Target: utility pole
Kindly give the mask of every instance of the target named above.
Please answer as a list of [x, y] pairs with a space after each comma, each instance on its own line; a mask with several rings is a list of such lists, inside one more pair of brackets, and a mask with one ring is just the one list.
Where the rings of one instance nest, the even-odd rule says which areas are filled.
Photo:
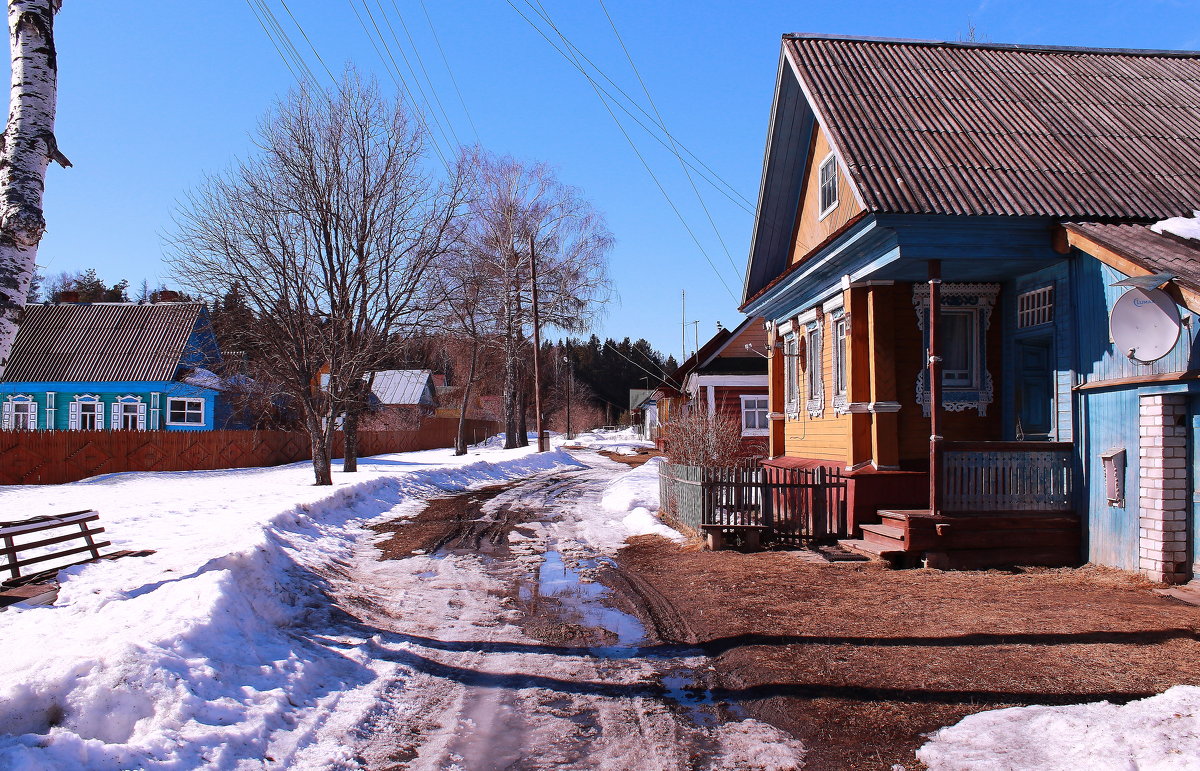
[[686, 290], [681, 290], [681, 357], [680, 361], [681, 365], [687, 359], [686, 346]]
[[571, 429], [571, 407], [572, 393], [573, 367], [571, 366], [569, 357], [564, 355], [562, 359], [567, 365], [567, 389], [566, 412], [566, 432], [568, 441], [574, 438]]
[[533, 355], [534, 375], [535, 429], [537, 436], [538, 453], [548, 451], [548, 442], [543, 430], [541, 396], [540, 365], [540, 326], [536, 263], [536, 256], [533, 233], [529, 237], [532, 311], [533, 319], [533, 337], [534, 351]]
[[942, 448], [941, 423], [942, 401], [942, 361], [940, 345], [941, 282], [941, 260], [930, 260], [928, 264], [929, 308], [928, 328], [929, 332], [928, 365], [930, 412], [929, 491], [930, 512], [935, 516], [939, 515], [942, 503]]

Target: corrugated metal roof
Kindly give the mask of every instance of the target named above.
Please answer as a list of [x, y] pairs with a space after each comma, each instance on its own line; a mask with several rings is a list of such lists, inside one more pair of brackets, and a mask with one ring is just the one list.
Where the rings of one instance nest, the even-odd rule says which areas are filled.
[[199, 303], [168, 303], [146, 304], [104, 303], [82, 304], [27, 304], [4, 376], [5, 382], [96, 382], [172, 380], [203, 305]]
[[786, 35], [784, 45], [869, 212], [973, 215], [1040, 215], [1082, 218], [1158, 219], [1192, 212], [1200, 196], [1200, 53], [1018, 46]]
[[1064, 227], [1137, 263], [1152, 273], [1169, 273], [1175, 275], [1178, 283], [1194, 292], [1200, 293], [1200, 242], [1167, 234], [1159, 234], [1142, 225], [1082, 223], [1066, 223]]
[[[432, 404], [432, 372], [428, 370], [387, 370], [375, 372], [372, 384], [372, 392], [380, 403], [387, 405], [405, 405]], [[430, 389], [429, 396], [425, 395], [427, 384]]]

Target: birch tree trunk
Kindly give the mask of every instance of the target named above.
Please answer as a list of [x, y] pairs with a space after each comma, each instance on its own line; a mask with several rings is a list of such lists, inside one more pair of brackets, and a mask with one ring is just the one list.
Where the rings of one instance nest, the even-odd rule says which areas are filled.
[[17, 331], [20, 313], [35, 270], [38, 245], [45, 229], [42, 206], [45, 174], [49, 161], [53, 159], [65, 167], [71, 164], [58, 150], [54, 130], [57, 89], [57, 64], [53, 30], [54, 16], [61, 6], [61, 0], [8, 0], [8, 20], [12, 77], [8, 121], [0, 142], [0, 378], [5, 369]]

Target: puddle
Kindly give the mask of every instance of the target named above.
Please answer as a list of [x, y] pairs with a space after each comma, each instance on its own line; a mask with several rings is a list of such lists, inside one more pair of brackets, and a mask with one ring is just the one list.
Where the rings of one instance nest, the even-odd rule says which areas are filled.
[[[593, 572], [608, 561], [596, 559], [579, 560], [576, 567], [568, 566], [558, 551], [548, 549], [538, 569], [537, 591], [541, 597], [554, 597], [566, 612], [574, 616], [572, 620], [583, 626], [606, 630], [616, 636], [616, 646], [600, 646], [592, 650], [600, 656], [607, 652], [636, 646], [646, 641], [646, 632], [642, 623], [634, 616], [604, 604], [604, 599], [611, 596], [611, 589], [583, 575], [584, 571]], [[523, 600], [531, 598], [531, 587], [521, 586], [520, 591]]]
[[710, 691], [697, 685], [694, 677], [689, 670], [676, 670], [660, 678], [665, 691], [666, 698], [680, 705], [692, 721], [698, 725], [706, 727], [714, 727], [720, 723], [717, 706]]

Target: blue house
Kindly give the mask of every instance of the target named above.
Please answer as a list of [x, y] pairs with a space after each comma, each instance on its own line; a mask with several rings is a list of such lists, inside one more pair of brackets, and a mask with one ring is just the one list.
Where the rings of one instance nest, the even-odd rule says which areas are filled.
[[231, 412], [218, 379], [210, 372], [221, 363], [221, 354], [203, 303], [168, 302], [143, 304], [117, 303], [51, 303], [26, 305], [0, 391], [3, 430], [152, 430], [193, 431], [227, 427]]
[[[766, 319], [770, 357], [770, 466], [829, 466], [847, 476], [849, 515], [845, 544], [906, 564], [958, 567], [1095, 562], [1143, 572], [1159, 580], [1181, 581], [1192, 575], [1197, 531], [1192, 464], [1200, 372], [1192, 313], [1199, 311], [1200, 267], [1193, 242], [1145, 226], [1200, 209], [1200, 53], [1116, 50], [788, 35], [783, 40], [742, 311]], [[1152, 290], [1161, 285], [1186, 323], [1174, 348], [1150, 362], [1110, 341], [1109, 314], [1132, 280]]]

